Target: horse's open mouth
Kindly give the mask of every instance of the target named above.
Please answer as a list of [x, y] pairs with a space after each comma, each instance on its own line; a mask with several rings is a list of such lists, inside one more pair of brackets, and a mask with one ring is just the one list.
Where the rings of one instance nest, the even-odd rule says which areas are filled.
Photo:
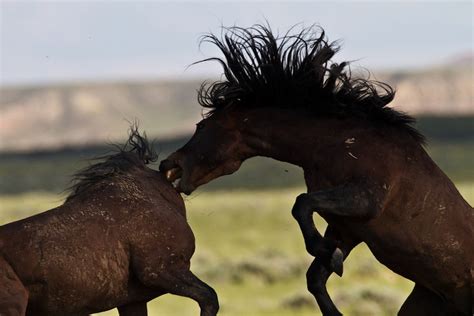
[[166, 171], [165, 174], [166, 179], [171, 183], [172, 183], [175, 188], [179, 188], [179, 183], [182, 176], [183, 171], [181, 167], [177, 166], [178, 167], [175, 167]]
[[159, 168], [161, 172], [165, 175], [166, 179], [171, 183], [178, 192], [182, 192], [186, 194], [190, 194], [186, 190], [182, 188], [181, 178], [183, 177], [183, 167], [177, 162], [171, 159], [167, 159], [162, 161]]

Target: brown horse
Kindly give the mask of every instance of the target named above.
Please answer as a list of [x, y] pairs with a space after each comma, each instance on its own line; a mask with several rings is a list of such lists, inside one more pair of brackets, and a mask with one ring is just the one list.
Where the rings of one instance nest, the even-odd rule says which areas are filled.
[[189, 270], [191, 257], [195, 248], [194, 236], [187, 222], [183, 200], [161, 173], [146, 167], [148, 162], [157, 158], [145, 138], [139, 135], [136, 128], [132, 128], [129, 140], [119, 153], [107, 157], [105, 161], [91, 166], [76, 175], [77, 181], [65, 203], [57, 208], [0, 227], [0, 316], [31, 315], [87, 315], [117, 307], [121, 316], [147, 316], [147, 301], [167, 293], [188, 297], [197, 301], [201, 308], [201, 315], [216, 315], [218, 308], [217, 297], [213, 289], [200, 280]]
[[[211, 34], [204, 39], [218, 46], [225, 58], [215, 58], [224, 68], [224, 80], [201, 86], [198, 99], [201, 105], [210, 110], [186, 145], [162, 161], [160, 168], [171, 182], [179, 178], [176, 189], [187, 194], [215, 178], [235, 172], [244, 160], [256, 156], [264, 156], [298, 165], [303, 169], [308, 192], [297, 197], [292, 213], [301, 227], [307, 249], [316, 258], [307, 272], [308, 287], [325, 315], [340, 315], [324, 287], [332, 271], [342, 273], [342, 261], [356, 245], [364, 241], [378, 260], [393, 271], [415, 282], [414, 289], [400, 310], [400, 315], [470, 315], [472, 311], [472, 282], [474, 247], [474, 212], [449, 179], [429, 157], [423, 147], [424, 138], [411, 125], [414, 119], [387, 106], [394, 97], [394, 91], [386, 84], [361, 78], [353, 78], [345, 63], [332, 63], [331, 58], [339, 48], [333, 43], [328, 43], [322, 30], [310, 28], [293, 35], [275, 37], [267, 26], [255, 26], [249, 29], [230, 28], [222, 40]], [[314, 210], [329, 223], [324, 239], [316, 230], [312, 217]]]

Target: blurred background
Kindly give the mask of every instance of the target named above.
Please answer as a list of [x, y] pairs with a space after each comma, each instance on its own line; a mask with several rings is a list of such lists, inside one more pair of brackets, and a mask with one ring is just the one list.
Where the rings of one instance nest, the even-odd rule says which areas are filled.
[[[221, 33], [220, 26], [249, 26], [267, 21], [275, 31], [284, 32], [293, 25], [322, 25], [331, 41], [338, 40], [343, 47], [335, 61], [351, 60], [353, 69], [369, 69], [376, 79], [390, 82], [398, 91], [392, 106], [418, 117], [418, 127], [428, 138], [427, 151], [456, 184], [467, 201], [474, 205], [474, 139], [472, 2], [399, 2], [389, 1], [367, 2], [344, 1], [332, 2], [153, 2], [57, 1], [53, 2], [1, 1], [0, 33], [0, 225], [59, 205], [65, 196], [71, 173], [88, 164], [87, 159], [108, 151], [107, 143], [124, 141], [130, 121], [137, 120], [150, 137], [155, 139], [162, 158], [183, 144], [193, 131], [203, 112], [196, 102], [196, 90], [203, 80], [215, 80], [221, 76], [217, 64], [206, 63], [188, 67], [192, 62], [219, 54], [213, 46], [198, 45], [200, 36], [208, 32]], [[304, 275], [311, 259], [305, 252], [302, 237], [289, 212], [295, 197], [305, 190], [301, 169], [263, 158], [255, 158], [246, 162], [236, 174], [217, 180], [186, 199], [190, 223], [196, 235], [197, 250], [191, 267], [200, 277], [214, 286], [221, 298], [221, 315], [316, 315], [320, 312], [306, 288]], [[394, 315], [412, 287], [412, 283], [396, 275], [375, 260], [363, 244], [355, 250], [346, 262], [344, 278], [333, 276], [329, 283], [330, 293], [345, 315]], [[196, 303], [187, 299], [165, 296], [150, 302], [151, 315], [197, 315]], [[319, 229], [324, 230], [325, 223], [316, 215]], [[114, 310], [106, 315], [118, 315]]]

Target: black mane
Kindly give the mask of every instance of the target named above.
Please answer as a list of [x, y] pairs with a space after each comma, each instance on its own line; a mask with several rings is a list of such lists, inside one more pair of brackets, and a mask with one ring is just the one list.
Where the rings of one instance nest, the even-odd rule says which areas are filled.
[[213, 60], [219, 62], [223, 68], [225, 79], [210, 84], [204, 83], [198, 92], [198, 100], [202, 107], [211, 109], [208, 115], [228, 106], [269, 107], [304, 109], [312, 113], [342, 116], [353, 116], [366, 118], [377, 123], [384, 123], [403, 128], [419, 142], [424, 143], [424, 137], [411, 125], [415, 123], [415, 118], [386, 106], [393, 100], [395, 92], [388, 84], [366, 78], [352, 78], [347, 61], [339, 64], [331, 62], [331, 58], [339, 51], [339, 45], [327, 41], [324, 30], [318, 27], [305, 28], [295, 34], [288, 32], [282, 36], [275, 36], [268, 26], [256, 25], [247, 29], [238, 27], [225, 28], [225, 32], [220, 38], [213, 34], [205, 35], [201, 42], [208, 42], [217, 46], [225, 57], [221, 58], [209, 58], [199, 62]]
[[117, 151], [112, 154], [95, 158], [100, 159], [104, 161], [93, 164], [81, 170], [73, 175], [72, 184], [68, 189], [71, 192], [67, 198], [66, 202], [80, 195], [96, 184], [115, 175], [127, 173], [132, 167], [143, 167], [148, 164], [157, 160], [158, 156], [153, 147], [149, 142], [145, 133], [140, 135], [137, 124], [133, 124], [130, 128], [129, 133], [129, 137], [125, 144], [121, 145], [115, 145]]

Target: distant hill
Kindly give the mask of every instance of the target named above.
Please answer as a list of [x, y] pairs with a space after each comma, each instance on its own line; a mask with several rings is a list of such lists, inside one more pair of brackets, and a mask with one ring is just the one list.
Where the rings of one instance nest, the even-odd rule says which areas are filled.
[[0, 114], [0, 150], [27, 150], [38, 148], [62, 147], [66, 145], [81, 145], [123, 139], [130, 121], [138, 119], [149, 135], [158, 136], [164, 138], [190, 132], [201, 113], [195, 97], [199, 82], [121, 82], [119, 83], [96, 83], [33, 87], [10, 87], [1, 89]]
[[[126, 82], [92, 83], [28, 87], [0, 87], [0, 151], [43, 149], [113, 141], [124, 138], [130, 120], [138, 119], [151, 137], [167, 138], [190, 133], [201, 114], [201, 110], [196, 101], [196, 93], [201, 81], [175, 82], [149, 81], [147, 82]], [[394, 107], [416, 115], [465, 115], [474, 113], [473, 96], [472, 57], [445, 66], [408, 72], [404, 71], [379, 73], [376, 78], [393, 84], [397, 89], [397, 96], [393, 103]]]
[[382, 73], [378, 76], [376, 76], [378, 80], [386, 81], [394, 86], [397, 91], [396, 97], [392, 103], [392, 106], [403, 110], [414, 115], [465, 115], [474, 113], [474, 76], [473, 61], [474, 57], [471, 53], [458, 58], [451, 63], [441, 66], [413, 71], [396, 71], [389, 73]]

